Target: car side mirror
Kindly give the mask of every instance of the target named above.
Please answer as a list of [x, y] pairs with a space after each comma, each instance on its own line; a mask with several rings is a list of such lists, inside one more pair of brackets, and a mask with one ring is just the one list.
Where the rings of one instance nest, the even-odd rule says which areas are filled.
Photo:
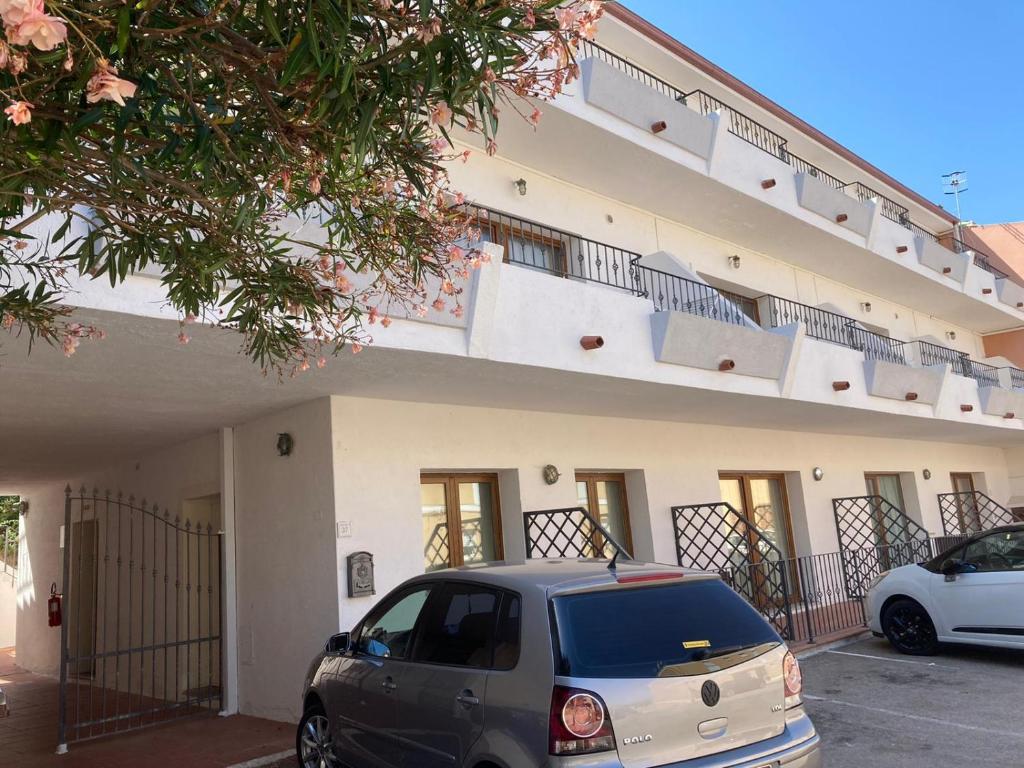
[[944, 561], [939, 571], [945, 576], [947, 581], [955, 581], [957, 575], [959, 574], [976, 572], [977, 568], [974, 564], [961, 560], [951, 558]]
[[345, 653], [351, 650], [351, 635], [348, 631], [330, 636], [325, 646], [326, 653]]

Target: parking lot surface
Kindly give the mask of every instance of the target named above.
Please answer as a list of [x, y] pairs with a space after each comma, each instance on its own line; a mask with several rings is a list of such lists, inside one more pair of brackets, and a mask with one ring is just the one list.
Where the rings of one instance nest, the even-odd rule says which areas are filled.
[[824, 765], [830, 768], [937, 768], [942, 767], [999, 768], [1024, 767], [1024, 652], [951, 645], [934, 657], [907, 657], [894, 651], [885, 640], [870, 638], [801, 658], [806, 705], [823, 740]]

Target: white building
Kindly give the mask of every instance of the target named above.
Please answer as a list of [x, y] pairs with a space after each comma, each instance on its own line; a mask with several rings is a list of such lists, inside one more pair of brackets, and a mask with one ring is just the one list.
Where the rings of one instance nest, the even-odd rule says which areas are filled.
[[[61, 630], [46, 626], [50, 584], [65, 594], [68, 697], [135, 691], [138, 724], [200, 705], [280, 719], [296, 719], [305, 665], [330, 634], [355, 624], [375, 598], [349, 596], [348, 555], [372, 553], [377, 596], [427, 567], [527, 555], [524, 513], [587, 506], [636, 558], [689, 563], [715, 552], [705, 566], [738, 568], [737, 586], [757, 584], [759, 605], [797, 639], [807, 638], [807, 616], [823, 605], [849, 612], [867, 573], [928, 548], [928, 540], [993, 523], [1024, 499], [1024, 372], [983, 354], [985, 335], [1024, 327], [1024, 287], [991, 271], [983, 255], [957, 246], [953, 217], [626, 10], [612, 5], [597, 42], [581, 51], [582, 80], [545, 110], [540, 129], [504, 120], [499, 154], [452, 167], [454, 185], [478, 206], [492, 262], [473, 275], [464, 318], [443, 314], [397, 321], [362, 352], [282, 383], [258, 375], [228, 333], [194, 327], [189, 346], [176, 345], [176, 319], [164, 306], [158, 278], [136, 275], [115, 292], [87, 282], [73, 298], [81, 318], [105, 328], [107, 340], [83, 344], [74, 358], [7, 340], [0, 369], [0, 492], [23, 497], [17, 582], [0, 600], [15, 601], [17, 662], [32, 671], [59, 674]], [[80, 700], [67, 722], [69, 742], [124, 725]], [[729, 502], [752, 526], [722, 529], [719, 502]], [[818, 634], [858, 623], [819, 615]], [[532, 536], [535, 555], [548, 552], [546, 534]], [[584, 349], [586, 336], [601, 336], [603, 347]], [[774, 571], [762, 563], [794, 558]], [[65, 574], [63, 540], [72, 544]]]

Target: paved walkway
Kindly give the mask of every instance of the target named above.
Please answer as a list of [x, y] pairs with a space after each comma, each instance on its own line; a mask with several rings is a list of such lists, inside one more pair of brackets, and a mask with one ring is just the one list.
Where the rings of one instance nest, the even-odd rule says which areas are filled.
[[0, 686], [5, 690], [11, 712], [9, 718], [0, 718], [0, 768], [223, 768], [294, 748], [294, 725], [239, 715], [223, 718], [211, 714], [201, 715], [124, 734], [71, 745], [69, 754], [56, 756], [58, 682], [54, 679], [29, 673], [16, 667], [13, 649], [0, 649]]

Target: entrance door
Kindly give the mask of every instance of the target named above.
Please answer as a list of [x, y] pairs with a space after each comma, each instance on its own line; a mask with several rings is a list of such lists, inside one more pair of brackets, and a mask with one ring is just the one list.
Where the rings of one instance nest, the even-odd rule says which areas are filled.
[[[880, 568], [885, 570], [912, 562], [916, 555], [914, 545], [909, 542], [909, 536], [902, 514], [905, 510], [900, 476], [895, 473], [865, 473], [865, 479], [868, 496], [877, 497], [884, 501], [873, 503], [874, 511], [874, 521], [873, 530]], [[895, 514], [886, 503], [897, 509], [901, 514]]]
[[[633, 550], [624, 475], [620, 473], [576, 473], [578, 505], [582, 507], [603, 526], [614, 539], [632, 554]], [[593, 547], [596, 553], [604, 553], [604, 544], [598, 531], [591, 533]]]
[[955, 499], [957, 506], [957, 514], [961, 534], [971, 534], [980, 532], [982, 528], [979, 511], [977, 507], [973, 477], [970, 473], [951, 473], [951, 481], [953, 492], [957, 495]]
[[[424, 558], [425, 571], [430, 571], [467, 564], [502, 560], [503, 552], [497, 475], [491, 474], [423, 474], [421, 478], [421, 517], [423, 526]], [[459, 532], [452, 537], [451, 531]]]
[[[795, 551], [784, 476], [777, 473], [720, 473], [720, 488], [722, 499], [730, 504], [756, 528], [760, 531], [764, 538], [776, 547], [784, 560], [792, 561], [795, 556]], [[767, 546], [761, 545], [756, 536], [747, 530], [745, 540], [740, 546], [745, 548], [758, 578], [777, 577], [778, 569], [758, 568], [757, 564], [777, 557]], [[786, 575], [790, 594], [795, 597], [798, 592], [798, 584], [794, 570], [791, 564]], [[738, 551], [736, 556], [741, 558], [743, 553]]]

